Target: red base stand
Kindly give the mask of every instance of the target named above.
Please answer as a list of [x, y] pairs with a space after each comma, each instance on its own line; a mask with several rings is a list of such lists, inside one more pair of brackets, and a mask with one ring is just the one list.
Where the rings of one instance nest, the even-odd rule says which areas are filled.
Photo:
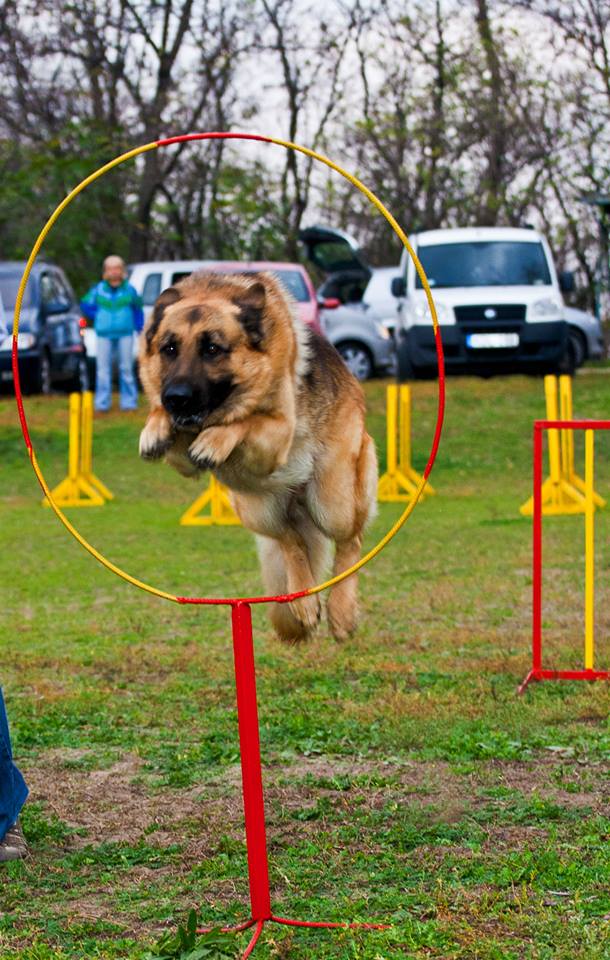
[[[254, 927], [254, 933], [241, 959], [245, 960], [251, 955], [266, 923], [271, 922], [295, 927], [341, 929], [388, 929], [388, 925], [361, 923], [351, 924], [292, 920], [273, 915], [271, 908], [269, 884], [265, 818], [261, 766], [254, 655], [250, 605], [244, 602], [234, 602], [232, 606], [232, 622], [236, 687], [247, 853], [251, 908], [251, 919], [237, 926], [223, 928], [223, 932], [239, 932]], [[202, 928], [199, 933], [209, 932], [207, 928]]]
[[518, 694], [521, 695], [527, 687], [530, 682], [548, 680], [585, 680], [589, 681], [602, 680], [610, 680], [610, 672], [587, 669], [579, 670], [554, 670], [538, 668], [530, 670], [525, 678], [518, 688]]

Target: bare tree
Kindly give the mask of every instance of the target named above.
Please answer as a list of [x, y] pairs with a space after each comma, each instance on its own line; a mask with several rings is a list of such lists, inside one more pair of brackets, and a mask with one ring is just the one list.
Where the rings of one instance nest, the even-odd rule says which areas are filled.
[[[9, 69], [5, 83], [7, 93], [0, 107], [0, 122], [11, 132], [24, 137], [23, 116], [27, 121], [25, 137], [45, 142], [62, 130], [76, 116], [104, 131], [112, 151], [172, 134], [192, 131], [201, 125], [210, 128], [227, 125], [235, 99], [230, 89], [240, 53], [247, 46], [245, 12], [239, 3], [226, 3], [216, 0], [121, 0], [108, 4], [95, 0], [74, 4], [66, 0], [42, 0], [38, 3], [6, 0], [2, 12], [4, 28], [0, 45]], [[152, 210], [159, 195], [172, 204], [167, 185], [185, 147], [179, 146], [166, 151], [147, 151], [133, 180], [135, 214], [130, 239], [130, 257], [144, 260], [149, 253]], [[223, 151], [218, 144], [212, 154]]]
[[[261, 21], [259, 47], [261, 54], [268, 57], [271, 77], [277, 75], [276, 88], [282, 92], [282, 109], [280, 123], [289, 142], [301, 142], [315, 150], [319, 148], [330, 121], [338, 112], [342, 103], [342, 69], [351, 34], [351, 17], [337, 4], [326, 9], [320, 17], [320, 5], [297, 3], [292, 0], [260, 0]], [[297, 259], [297, 236], [302, 217], [309, 204], [314, 160], [287, 149], [283, 165], [280, 184], [282, 217], [281, 229], [285, 232], [287, 256]]]

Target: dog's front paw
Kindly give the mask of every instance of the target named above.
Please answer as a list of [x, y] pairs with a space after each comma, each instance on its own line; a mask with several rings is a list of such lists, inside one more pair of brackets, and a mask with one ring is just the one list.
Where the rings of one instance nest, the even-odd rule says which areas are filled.
[[191, 462], [201, 470], [210, 469], [212, 470], [226, 461], [234, 449], [238, 438], [230, 427], [211, 427], [202, 431], [190, 446], [188, 450], [188, 455]]
[[160, 459], [167, 451], [171, 445], [173, 436], [171, 425], [168, 417], [162, 412], [153, 412], [149, 416], [145, 425], [141, 432], [139, 442], [139, 453], [142, 458], [148, 460]]

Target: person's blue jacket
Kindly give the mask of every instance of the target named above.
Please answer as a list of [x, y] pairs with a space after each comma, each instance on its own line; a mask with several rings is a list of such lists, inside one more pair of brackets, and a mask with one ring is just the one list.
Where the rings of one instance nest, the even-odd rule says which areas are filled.
[[134, 332], [140, 332], [143, 326], [144, 317], [142, 307], [142, 299], [134, 288], [125, 280], [119, 287], [113, 287], [103, 279], [91, 288], [80, 303], [81, 309], [86, 317], [93, 322], [97, 335], [113, 339], [130, 335]]

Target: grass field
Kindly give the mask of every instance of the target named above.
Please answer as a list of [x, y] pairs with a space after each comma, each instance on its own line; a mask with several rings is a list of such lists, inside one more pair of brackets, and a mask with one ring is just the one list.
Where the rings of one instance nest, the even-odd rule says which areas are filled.
[[[262, 609], [253, 610], [273, 906], [280, 915], [309, 919], [381, 921], [393, 926], [380, 932], [267, 929], [253, 956], [297, 960], [420, 958], [499, 960], [606, 960], [610, 955], [610, 853], [608, 684], [563, 683], [536, 684], [520, 699], [514, 693], [530, 664], [531, 524], [517, 510], [531, 491], [531, 422], [544, 413], [542, 381], [523, 378], [482, 380], [450, 379], [446, 425], [432, 481], [439, 494], [418, 506], [405, 528], [361, 577], [363, 624], [355, 639], [339, 647], [325, 633], [304, 649], [285, 649], [274, 640]], [[217, 926], [246, 918], [249, 908], [228, 610], [183, 608], [136, 591], [97, 565], [42, 506], [10, 398], [0, 398], [2, 678], [17, 759], [31, 787], [22, 822], [32, 848], [32, 859], [0, 868], [0, 956], [22, 960], [143, 957], [195, 907], [204, 922]], [[242, 528], [180, 528], [177, 519], [201, 489], [161, 465], [144, 465], [136, 455], [142, 414], [113, 414], [95, 421], [95, 470], [117, 498], [102, 508], [69, 511], [81, 531], [115, 562], [142, 579], [182, 595], [241, 595], [261, 592], [253, 541]], [[545, 521], [544, 637], [548, 666], [581, 665], [583, 627], [584, 525], [581, 517]], [[67, 465], [65, 396], [28, 400], [31, 430], [42, 467], [52, 485], [62, 479]], [[597, 666], [610, 666], [608, 511], [597, 513]], [[575, 416], [608, 416], [610, 378], [592, 367], [574, 379]], [[413, 387], [415, 465], [426, 462], [434, 424], [436, 384], [420, 382]], [[384, 436], [384, 382], [367, 384], [369, 423], [381, 452]], [[610, 438], [597, 438], [596, 487], [609, 498]], [[244, 933], [238, 939], [210, 941], [207, 957], [235, 957], [248, 941]], [[366, 540], [375, 543], [401, 510], [383, 504]]]

